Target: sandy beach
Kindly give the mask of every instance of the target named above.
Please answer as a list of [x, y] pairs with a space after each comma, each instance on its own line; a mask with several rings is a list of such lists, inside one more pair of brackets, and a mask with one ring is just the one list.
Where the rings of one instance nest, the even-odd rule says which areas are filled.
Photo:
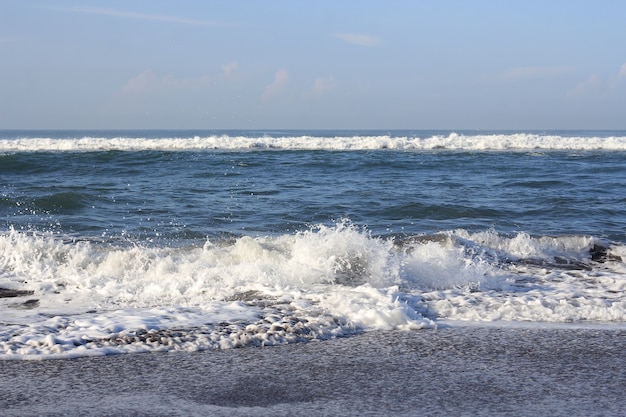
[[626, 330], [599, 329], [456, 327], [412, 332], [371, 332], [348, 338], [286, 346], [183, 353], [134, 354], [66, 360], [0, 361], [0, 407], [4, 416], [79, 415], [112, 416], [254, 415], [559, 415], [622, 415], [626, 405], [626, 349]]

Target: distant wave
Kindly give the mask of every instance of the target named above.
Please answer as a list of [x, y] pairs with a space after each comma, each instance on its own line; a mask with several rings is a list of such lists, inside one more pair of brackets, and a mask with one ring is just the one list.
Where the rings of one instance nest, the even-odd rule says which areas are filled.
[[452, 133], [445, 135], [434, 135], [426, 137], [398, 137], [390, 135], [363, 135], [330, 137], [309, 135], [263, 136], [254, 137], [242, 135], [220, 135], [185, 137], [140, 138], [132, 137], [118, 137], [112, 138], [100, 137], [54, 138], [44, 137], [0, 139], [0, 152], [70, 151], [140, 151], [233, 150], [334, 150], [338, 151], [379, 150], [417, 151], [444, 150], [495, 151], [565, 150], [578, 151], [604, 150], [611, 151], [626, 151], [626, 136], [568, 136], [521, 133], [509, 134], [462, 134]]

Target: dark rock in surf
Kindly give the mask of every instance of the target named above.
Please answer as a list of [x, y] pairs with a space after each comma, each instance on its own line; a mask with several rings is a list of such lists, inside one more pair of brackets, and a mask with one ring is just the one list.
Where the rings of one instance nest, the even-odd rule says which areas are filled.
[[596, 242], [591, 248], [589, 252], [590, 253], [590, 257], [592, 261], [602, 263], [608, 260], [621, 262], [622, 260], [621, 256], [614, 255], [609, 253], [610, 245], [603, 245]]
[[34, 291], [24, 290], [16, 290], [4, 288], [0, 288], [0, 298], [9, 298], [26, 296], [34, 294]]
[[22, 310], [28, 310], [33, 309], [39, 307], [40, 304], [38, 299], [30, 299], [22, 303], [20, 303], [10, 304], [9, 307]]

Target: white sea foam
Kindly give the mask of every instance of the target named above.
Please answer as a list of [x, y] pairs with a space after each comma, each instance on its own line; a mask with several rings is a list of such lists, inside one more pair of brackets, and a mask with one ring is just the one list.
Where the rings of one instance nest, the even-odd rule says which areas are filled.
[[202, 137], [140, 138], [119, 137], [115, 138], [92, 137], [72, 138], [26, 138], [0, 139], [0, 152], [29, 151], [106, 151], [110, 150], [131, 151], [152, 150], [173, 151], [196, 150], [375, 150], [383, 149], [402, 150], [436, 150], [440, 149], [455, 150], [496, 151], [519, 150], [605, 150], [622, 151], [626, 150], [626, 136], [611, 136], [607, 137], [589, 136], [565, 136], [522, 133], [510, 134], [462, 134], [452, 133], [448, 135], [437, 135], [426, 137], [398, 137], [386, 135], [325, 137], [305, 135], [301, 136], [262, 136], [256, 137], [219, 135]]
[[[413, 329], [436, 326], [437, 320], [567, 322], [591, 322], [622, 323], [626, 321], [626, 268], [623, 261], [624, 247], [584, 236], [534, 237], [524, 234], [506, 237], [493, 231], [474, 233], [461, 230], [397, 241], [373, 237], [366, 231], [344, 222], [332, 227], [321, 226], [295, 234], [272, 237], [240, 237], [233, 242], [209, 241], [201, 246], [183, 248], [123, 246], [84, 241], [76, 242], [51, 234], [31, 234], [12, 230], [0, 235], [0, 288], [33, 292], [21, 297], [0, 298], [0, 358], [70, 357], [100, 354], [162, 350], [190, 350], [284, 343], [331, 338], [374, 329]], [[591, 260], [591, 253], [599, 245], [604, 252], [600, 263]]]

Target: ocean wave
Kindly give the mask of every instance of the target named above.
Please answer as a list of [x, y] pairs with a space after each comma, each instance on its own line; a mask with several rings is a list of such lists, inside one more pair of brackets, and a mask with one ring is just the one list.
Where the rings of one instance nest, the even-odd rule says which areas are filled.
[[503, 235], [493, 231], [474, 233], [459, 229], [426, 236], [376, 237], [364, 229], [343, 221], [333, 227], [320, 225], [298, 233], [272, 237], [243, 237], [188, 247], [146, 247], [103, 241], [76, 240], [53, 235], [12, 230], [0, 234], [0, 311], [0, 358], [72, 357], [99, 354], [162, 350], [195, 350], [278, 344], [327, 339], [377, 329], [416, 329], [436, 326], [439, 320], [552, 322], [557, 323], [586, 322], [622, 323], [626, 321], [626, 302], [621, 295], [626, 289], [625, 246], [588, 236], [557, 236]]
[[462, 134], [453, 133], [445, 135], [436, 135], [421, 137], [384, 135], [328, 136], [303, 135], [271, 136], [221, 135], [182, 137], [145, 138], [137, 137], [99, 137], [55, 138], [39, 137], [0, 139], [0, 152], [36, 152], [45, 151], [68, 152], [111, 151], [150, 151], [248, 150], [253, 151], [276, 150], [323, 150], [346, 151], [381, 150], [414, 151], [452, 150], [479, 151], [539, 151], [543, 150], [580, 151], [604, 150], [609, 151], [626, 151], [626, 136], [566, 136], [546, 134], [519, 133], [513, 134]]

